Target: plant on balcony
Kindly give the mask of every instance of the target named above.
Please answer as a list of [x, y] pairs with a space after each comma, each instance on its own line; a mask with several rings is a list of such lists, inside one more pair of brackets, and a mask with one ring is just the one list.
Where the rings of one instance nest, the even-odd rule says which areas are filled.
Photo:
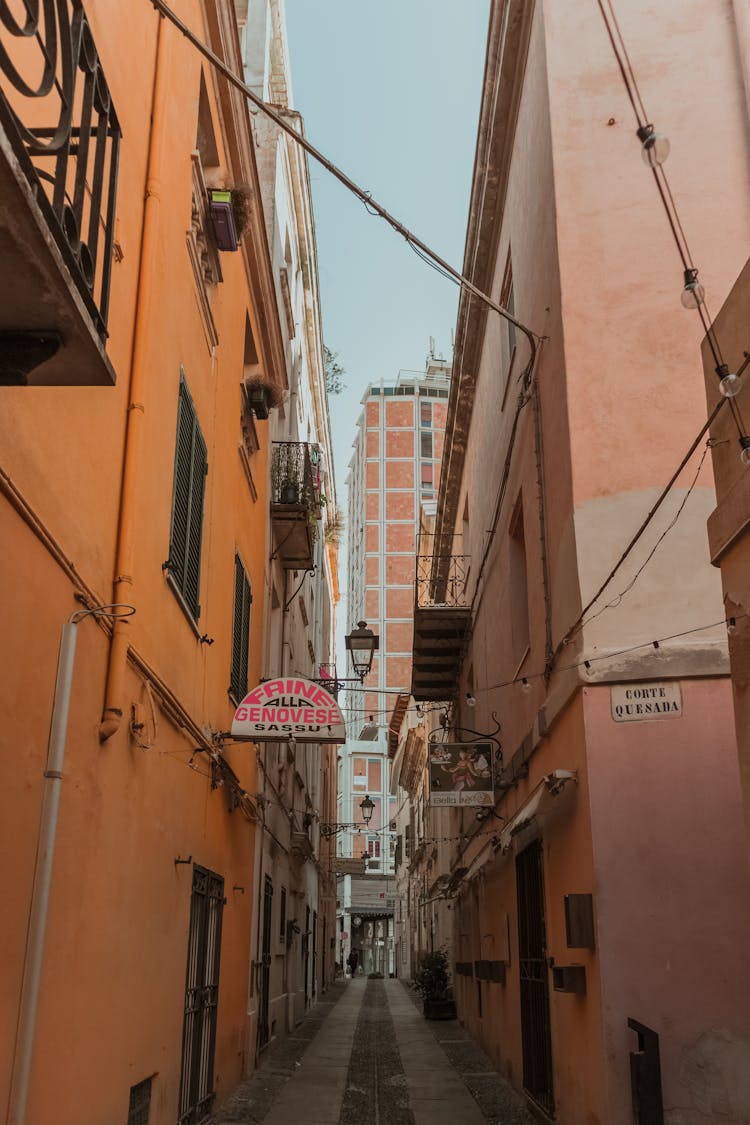
[[344, 519], [342, 513], [337, 510], [332, 515], [327, 522], [325, 530], [325, 542], [334, 545], [339, 543], [344, 530]]
[[283, 400], [283, 393], [277, 385], [265, 376], [257, 373], [244, 379], [244, 387], [247, 404], [259, 420], [267, 420], [271, 409], [278, 409]]
[[249, 219], [252, 196], [248, 188], [241, 186], [233, 189], [214, 189], [209, 192], [209, 214], [215, 242], [220, 251], [236, 251], [241, 237]]
[[450, 1019], [456, 1017], [455, 1002], [449, 994], [448, 956], [444, 950], [438, 950], [427, 954], [423, 959], [420, 968], [414, 977], [414, 988], [422, 995], [425, 1019]]

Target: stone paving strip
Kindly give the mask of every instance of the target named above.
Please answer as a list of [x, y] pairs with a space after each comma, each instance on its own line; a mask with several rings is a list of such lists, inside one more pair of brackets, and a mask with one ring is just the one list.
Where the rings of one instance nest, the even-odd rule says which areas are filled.
[[[397, 1044], [397, 1039], [384, 981], [368, 979], [353, 1041], [345, 1091], [338, 1125], [417, 1125], [417, 1120], [409, 1107], [407, 1080]], [[358, 980], [353, 987], [358, 987]]]
[[339, 981], [308, 1014], [293, 1034], [271, 1045], [257, 1070], [211, 1118], [211, 1125], [454, 1125], [535, 1125], [523, 1102], [457, 1021], [425, 1021], [414, 993], [399, 981], [356, 979], [349, 983]]

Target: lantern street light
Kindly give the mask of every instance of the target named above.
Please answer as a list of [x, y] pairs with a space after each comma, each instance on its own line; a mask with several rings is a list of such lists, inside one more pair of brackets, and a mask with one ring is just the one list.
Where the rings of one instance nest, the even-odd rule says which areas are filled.
[[371, 670], [374, 652], [379, 649], [379, 638], [367, 625], [366, 621], [359, 621], [356, 628], [349, 634], [345, 636], [345, 646], [351, 657], [352, 663], [356, 675], [362, 682]]
[[375, 807], [374, 803], [367, 794], [365, 798], [360, 804], [360, 807], [365, 825], [369, 826]]
[[[327, 838], [335, 835], [339, 832], [347, 830], [359, 832], [362, 830], [362, 825], [358, 824], [340, 823], [336, 824], [320, 823], [320, 833], [322, 837]], [[365, 829], [369, 826], [375, 809], [375, 804], [368, 794], [359, 805], [362, 815]]]

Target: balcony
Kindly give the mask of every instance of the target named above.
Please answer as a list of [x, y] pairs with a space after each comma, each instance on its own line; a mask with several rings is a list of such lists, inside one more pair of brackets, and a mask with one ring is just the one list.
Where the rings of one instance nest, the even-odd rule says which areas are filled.
[[120, 128], [90, 29], [80, 0], [41, 0], [35, 4], [15, 5], [16, 16], [3, 3], [0, 21], [0, 313], [0, 385], [112, 385], [116, 378], [105, 352], [113, 243]]
[[318, 448], [308, 443], [294, 442], [274, 442], [272, 452], [271, 479], [271, 518], [276, 544], [275, 554], [285, 569], [308, 570], [314, 566], [314, 546], [317, 538], [324, 500], [321, 493], [320, 456]]
[[423, 534], [420, 538], [420, 552], [417, 557], [411, 693], [416, 701], [448, 701], [455, 695], [465, 641], [471, 625], [471, 611], [467, 591], [470, 563], [470, 556], [449, 554], [435, 548], [429, 553], [422, 553], [425, 546], [440, 548]]

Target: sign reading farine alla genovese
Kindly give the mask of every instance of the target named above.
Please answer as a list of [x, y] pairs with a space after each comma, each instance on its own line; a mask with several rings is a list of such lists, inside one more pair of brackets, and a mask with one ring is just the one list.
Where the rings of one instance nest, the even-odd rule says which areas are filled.
[[302, 742], [343, 744], [346, 740], [344, 719], [337, 702], [331, 694], [318, 684], [300, 677], [287, 677], [266, 681], [246, 695], [236, 710], [231, 729], [232, 738], [256, 741], [286, 740], [292, 737]]
[[614, 721], [619, 722], [659, 719], [682, 714], [682, 702], [679, 682], [655, 682], [611, 686], [611, 713]]

